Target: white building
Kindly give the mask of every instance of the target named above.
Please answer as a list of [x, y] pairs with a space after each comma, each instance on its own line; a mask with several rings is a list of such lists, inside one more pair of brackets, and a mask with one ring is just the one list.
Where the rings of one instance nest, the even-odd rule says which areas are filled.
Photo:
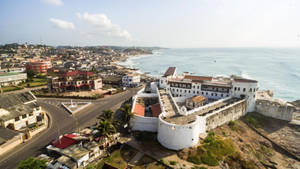
[[[156, 88], [156, 91], [152, 93], [144, 93], [141, 90], [135, 98], [132, 110], [136, 116], [132, 120], [132, 129], [137, 130], [157, 132], [157, 139], [162, 145], [170, 149], [177, 150], [190, 147], [195, 145], [198, 143], [200, 134], [203, 134], [210, 130], [226, 123], [232, 120], [235, 120], [249, 112], [254, 110], [256, 94], [258, 83], [257, 81], [234, 76], [228, 77], [217, 77], [195, 76], [188, 75], [178, 76], [176, 74], [176, 68], [169, 68], [160, 80], [159, 85], [160, 89]], [[138, 97], [152, 97], [157, 95], [160, 108], [160, 113], [155, 116], [147, 117], [143, 116], [143, 111], [147, 112], [145, 108], [141, 108]], [[195, 96], [204, 96], [207, 100], [205, 104], [199, 107], [189, 110], [185, 106], [186, 100]]]
[[123, 86], [128, 87], [134, 87], [139, 86], [140, 82], [140, 75], [136, 74], [128, 74], [122, 77], [122, 82]]
[[0, 88], [1, 86], [18, 85], [20, 83], [25, 82], [27, 78], [27, 74], [25, 73], [8, 72], [0, 72]]
[[159, 87], [161, 88], [165, 88], [167, 85], [168, 79], [174, 77], [175, 77], [176, 73], [176, 67], [169, 67], [163, 76], [160, 78], [159, 83]]
[[21, 130], [32, 124], [36, 123], [40, 121], [43, 121], [44, 117], [44, 115], [42, 112], [41, 108], [36, 102], [36, 97], [30, 92], [23, 92], [23, 93], [0, 95], [0, 126], [1, 126], [15, 130]]

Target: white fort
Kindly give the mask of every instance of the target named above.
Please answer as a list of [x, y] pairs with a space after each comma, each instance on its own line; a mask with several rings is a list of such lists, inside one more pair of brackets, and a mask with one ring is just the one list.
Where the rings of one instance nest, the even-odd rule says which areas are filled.
[[256, 93], [258, 90], [258, 81], [247, 79], [238, 76], [222, 77], [218, 77], [196, 76], [185, 73], [177, 76], [175, 67], [169, 67], [165, 74], [160, 78], [159, 82], [154, 82], [148, 85], [134, 96], [132, 110], [135, 116], [131, 121], [131, 126], [133, 130], [157, 132], [157, 139], [162, 145], [169, 149], [178, 150], [196, 145], [198, 143], [200, 135], [205, 133], [210, 130], [226, 123], [232, 120], [235, 120], [247, 113], [255, 110]]

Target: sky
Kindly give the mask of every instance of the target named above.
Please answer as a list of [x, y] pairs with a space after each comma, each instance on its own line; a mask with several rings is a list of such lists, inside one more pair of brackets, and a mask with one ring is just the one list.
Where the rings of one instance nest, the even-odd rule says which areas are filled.
[[54, 45], [73, 45], [77, 46], [100, 45], [141, 46], [155, 46], [177, 48], [220, 47], [300, 47], [300, 0], [0, 0], [0, 44], [13, 43], [26, 43]]

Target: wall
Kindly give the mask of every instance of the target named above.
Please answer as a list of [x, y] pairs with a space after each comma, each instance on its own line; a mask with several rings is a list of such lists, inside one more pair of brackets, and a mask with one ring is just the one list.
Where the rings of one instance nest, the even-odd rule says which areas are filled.
[[[256, 101], [256, 105], [255, 107], [257, 112], [263, 115], [274, 118], [282, 120], [291, 121], [293, 117], [294, 112], [297, 112], [296, 107], [293, 106], [293, 105], [286, 103], [279, 103], [279, 102], [272, 99], [268, 100], [258, 100]], [[299, 109], [298, 111], [300, 111]]]
[[247, 101], [248, 100], [244, 99], [226, 107], [224, 107], [224, 108], [214, 112], [214, 113], [206, 115], [206, 129], [207, 131], [213, 129], [226, 123], [227, 123], [232, 120], [236, 120], [242, 116], [243, 116], [244, 112], [246, 112], [247, 108]]
[[159, 117], [158, 131], [157, 138], [160, 143], [161, 144], [165, 147], [169, 149], [176, 150], [178, 150], [190, 147], [195, 145], [198, 144], [199, 140], [199, 134], [205, 132], [205, 118], [197, 116], [196, 121], [190, 124], [184, 125], [180, 125], [172, 124], [167, 122], [162, 119], [162, 118], [164, 114], [163, 112]]
[[191, 114], [202, 110], [208, 109], [208, 108], [218, 104], [227, 100], [229, 100], [233, 98], [231, 97], [226, 97], [226, 98], [219, 100], [215, 102], [213, 102], [209, 104], [196, 108], [191, 110], [187, 112], [187, 114]]
[[135, 115], [134, 118], [131, 119], [131, 124], [132, 130], [142, 131], [157, 132], [158, 120], [158, 118], [156, 117], [144, 117]]
[[16, 136], [15, 137], [10, 140], [9, 140], [5, 143], [1, 145], [0, 146], [0, 155], [1, 155], [10, 150], [14, 148], [18, 145], [22, 143], [23, 142], [22, 138], [22, 134]]

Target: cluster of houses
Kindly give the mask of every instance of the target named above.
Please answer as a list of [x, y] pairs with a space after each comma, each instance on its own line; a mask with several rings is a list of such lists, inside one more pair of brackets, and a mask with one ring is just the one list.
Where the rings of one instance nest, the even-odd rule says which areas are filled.
[[40, 106], [36, 103], [36, 97], [30, 92], [24, 92], [20, 93], [3, 95], [0, 95], [0, 154], [1, 154], [9, 150], [15, 146], [30, 138], [33, 135], [39, 131], [39, 127], [44, 127], [45, 120], [45, 114]]
[[83, 130], [78, 133], [73, 133], [67, 134], [60, 136], [57, 140], [53, 140], [46, 148], [47, 150], [47, 154], [42, 154], [38, 156], [39, 159], [43, 159], [47, 161], [48, 169], [71, 169], [82, 168], [86, 166], [90, 163], [100, 158], [105, 157], [109, 155], [109, 148], [115, 147], [119, 147], [119, 133], [112, 134], [108, 137], [99, 134], [100, 131], [95, 128], [87, 128]]
[[51, 76], [48, 80], [48, 88], [53, 92], [88, 90], [96, 90], [102, 88], [102, 83], [128, 87], [135, 87], [140, 85], [140, 77], [138, 74], [132, 73], [125, 68], [112, 64], [116, 61], [126, 58], [127, 55], [147, 54], [151, 53], [151, 50], [134, 48], [130, 49], [124, 48], [102, 47], [63, 47], [55, 48], [50, 46], [40, 45], [31, 45], [7, 44], [9, 45], [0, 46], [0, 52], [2, 53], [0, 56], [0, 87], [7, 86], [18, 85], [27, 80], [27, 74], [24, 72], [30, 70], [36, 74]]

